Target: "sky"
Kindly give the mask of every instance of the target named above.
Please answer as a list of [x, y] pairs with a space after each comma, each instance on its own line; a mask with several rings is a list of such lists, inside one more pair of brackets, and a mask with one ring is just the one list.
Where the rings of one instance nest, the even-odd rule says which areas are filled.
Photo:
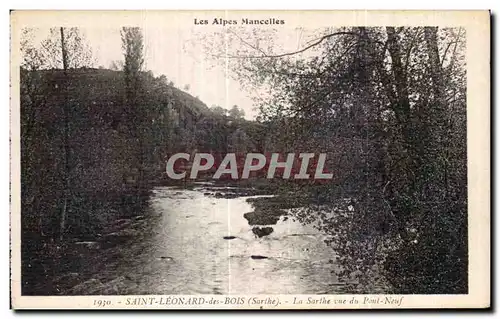
[[[248, 92], [234, 78], [225, 74], [231, 72], [223, 60], [218, 62], [206, 55], [206, 49], [200, 39], [204, 36], [213, 37], [216, 32], [220, 32], [222, 28], [205, 27], [201, 29], [194, 26], [179, 28], [174, 24], [160, 27], [145, 24], [142, 28], [144, 37], [144, 70], [152, 71], [155, 76], [165, 75], [169, 81], [173, 81], [177, 88], [184, 90], [185, 86], [189, 85], [189, 93], [202, 101], [209, 107], [216, 105], [229, 109], [234, 105], [238, 105], [245, 113], [246, 119], [254, 119], [258, 114], [252, 99], [258, 92]], [[101, 25], [100, 27], [81, 27], [80, 31], [85, 37], [92, 50], [96, 63], [95, 67], [110, 68], [113, 61], [123, 61], [123, 55], [121, 44], [120, 28], [114, 26], [106, 27]], [[278, 45], [279, 49], [291, 51], [298, 49], [304, 40], [302, 31], [295, 28], [283, 28], [274, 33], [277, 40], [284, 42], [286, 46]], [[37, 28], [34, 42], [40, 42], [48, 36], [50, 32], [48, 28]], [[242, 45], [238, 41], [230, 45], [234, 46]], [[253, 41], [266, 41], [266, 39], [257, 40], [258, 36]], [[200, 30], [204, 31], [200, 38]]]
[[[254, 119], [258, 114], [251, 96], [256, 92], [248, 92], [244, 90], [240, 83], [229, 76], [226, 77], [226, 72], [232, 72], [224, 66], [225, 62], [219, 63], [207, 57], [201, 45], [197, 44], [196, 30], [192, 28], [179, 29], [175, 28], [162, 28], [146, 27], [143, 29], [144, 35], [144, 69], [152, 71], [155, 76], [165, 75], [169, 81], [173, 81], [177, 88], [184, 89], [185, 85], [189, 85], [189, 93], [200, 98], [207, 106], [217, 105], [229, 109], [235, 104], [244, 110], [246, 119]], [[82, 30], [92, 48], [98, 66], [109, 68], [112, 62], [116, 60], [123, 60], [123, 54], [121, 48], [120, 29], [84, 28]], [[290, 30], [285, 38], [298, 35], [297, 30]]]
[[[177, 88], [184, 89], [185, 85], [189, 85], [189, 93], [194, 96], [198, 96], [207, 106], [218, 105], [228, 109], [236, 104], [245, 111], [246, 117], [251, 120], [258, 114], [253, 108], [252, 100], [236, 81], [225, 77], [224, 69], [220, 66], [210, 62], [205, 59], [201, 50], [191, 43], [190, 30], [173, 28], [167, 29], [144, 28], [144, 69], [153, 71], [154, 76], [165, 75], [169, 81], [173, 81]], [[109, 67], [114, 60], [123, 60], [123, 54], [121, 48], [121, 39], [119, 29], [95, 29], [87, 28], [83, 30], [94, 52], [98, 66]]]

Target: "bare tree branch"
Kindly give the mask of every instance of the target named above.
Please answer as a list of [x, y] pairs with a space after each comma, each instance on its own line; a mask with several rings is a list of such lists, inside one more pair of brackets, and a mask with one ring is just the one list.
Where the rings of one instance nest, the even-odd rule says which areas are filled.
[[220, 57], [230, 58], [247, 59], [272, 58], [279, 58], [283, 57], [290, 56], [302, 53], [320, 44], [327, 39], [335, 36], [344, 35], [354, 35], [359, 36], [359, 34], [354, 32], [346, 32], [337, 32], [325, 35], [321, 37], [309, 45], [299, 50], [291, 52], [274, 55], [268, 54], [260, 49], [256, 48], [256, 47], [249, 44], [240, 37], [237, 37], [244, 43], [257, 50], [262, 53], [262, 55], [254, 56], [251, 55], [249, 56], [227, 55], [219, 56]]

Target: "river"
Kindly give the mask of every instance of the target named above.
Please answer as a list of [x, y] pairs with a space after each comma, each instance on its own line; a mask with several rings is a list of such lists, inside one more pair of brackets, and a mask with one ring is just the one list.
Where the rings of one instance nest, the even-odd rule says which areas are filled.
[[336, 253], [324, 243], [324, 235], [312, 226], [302, 224], [282, 215], [275, 225], [263, 225], [272, 228], [270, 235], [258, 237], [244, 215], [254, 209], [247, 200], [251, 197], [219, 198], [207, 191], [206, 185], [201, 184], [193, 189], [181, 189], [173, 187], [158, 187], [153, 190], [149, 205], [149, 211], [134, 224], [128, 226], [131, 238], [118, 246], [98, 251], [87, 268], [94, 275], [63, 293], [68, 294], [297, 294], [332, 294], [344, 292], [344, 285], [334, 273], [339, 267], [333, 262]]

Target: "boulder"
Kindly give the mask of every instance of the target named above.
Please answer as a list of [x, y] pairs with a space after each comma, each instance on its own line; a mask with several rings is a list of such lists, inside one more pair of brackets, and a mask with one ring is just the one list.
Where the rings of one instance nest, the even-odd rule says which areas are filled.
[[264, 236], [267, 236], [273, 232], [275, 230], [271, 227], [253, 227], [252, 230], [252, 232], [260, 238]]
[[264, 259], [268, 259], [268, 257], [259, 255], [251, 255], [251, 258], [257, 260]]

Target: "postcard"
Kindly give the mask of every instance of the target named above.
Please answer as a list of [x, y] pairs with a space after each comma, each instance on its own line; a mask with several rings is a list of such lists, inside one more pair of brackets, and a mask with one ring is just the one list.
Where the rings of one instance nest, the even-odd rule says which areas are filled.
[[11, 302], [14, 309], [333, 309], [490, 308], [490, 11], [11, 11]]

